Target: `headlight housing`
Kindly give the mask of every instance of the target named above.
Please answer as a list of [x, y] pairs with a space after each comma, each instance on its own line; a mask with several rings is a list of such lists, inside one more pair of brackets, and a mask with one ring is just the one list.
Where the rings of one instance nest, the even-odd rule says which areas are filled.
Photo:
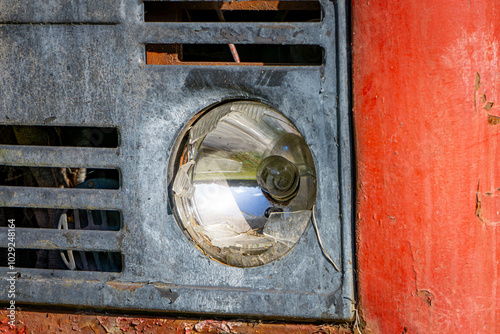
[[240, 267], [252, 267], [266, 264], [283, 256], [295, 245], [308, 226], [316, 196], [316, 174], [312, 156], [302, 136], [293, 123], [277, 110], [261, 102], [240, 100], [218, 104], [198, 114], [185, 127], [179, 137], [170, 162], [170, 198], [177, 221], [188, 238], [205, 254], [215, 260], [228, 265]]

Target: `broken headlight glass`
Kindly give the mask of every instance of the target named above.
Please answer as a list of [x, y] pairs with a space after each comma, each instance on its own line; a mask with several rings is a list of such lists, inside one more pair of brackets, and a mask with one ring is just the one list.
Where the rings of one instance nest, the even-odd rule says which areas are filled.
[[252, 267], [266, 264], [283, 256], [296, 244], [308, 225], [316, 196], [316, 177], [313, 159], [305, 141], [295, 126], [280, 112], [264, 103], [253, 101], [234, 101], [220, 104], [206, 110], [194, 117], [179, 137], [171, 159], [170, 198], [177, 221], [190, 240], [209, 257], [224, 264], [240, 267]]

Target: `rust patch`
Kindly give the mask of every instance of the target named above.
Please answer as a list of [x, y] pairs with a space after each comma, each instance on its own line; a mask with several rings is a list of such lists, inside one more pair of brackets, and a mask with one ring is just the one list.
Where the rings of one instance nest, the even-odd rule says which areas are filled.
[[430, 306], [432, 306], [432, 301], [433, 303], [434, 298], [433, 294], [427, 290], [419, 290], [418, 292], [417, 290], [417, 295], [421, 298]]
[[224, 10], [303, 10], [320, 9], [319, 1], [297, 1], [293, 2], [283, 1], [231, 1], [229, 2], [222, 2], [221, 9]]
[[492, 125], [496, 125], [500, 123], [500, 117], [498, 116], [493, 115], [489, 114], [488, 115], [488, 124]]
[[182, 45], [166, 44], [149, 44], [146, 49], [146, 64], [151, 65], [188, 65], [195, 66], [199, 65], [210, 66], [264, 66], [264, 62], [226, 62], [204, 61], [182, 61], [180, 55], [182, 52]]
[[321, 8], [318, 1], [251, 1], [228, 1], [218, 2], [208, 1], [192, 2], [184, 1], [177, 4], [173, 4], [172, 7], [175, 7], [190, 10], [211, 10], [215, 8], [222, 10], [233, 11], [233, 10], [258, 11], [296, 10], [318, 10]]
[[128, 290], [134, 292], [138, 289], [144, 286], [142, 285], [144, 284], [136, 283], [125, 283], [119, 282], [113, 281], [115, 282], [107, 282], [107, 285], [115, 289], [120, 290]]
[[199, 333], [202, 332], [209, 332], [214, 331], [217, 333], [221, 332], [226, 333], [234, 333], [232, 324], [225, 321], [205, 320], [200, 322], [195, 325], [194, 326], [195, 331]]
[[249, 334], [256, 333], [285, 334], [289, 333], [302, 334], [318, 333], [325, 334], [351, 334], [358, 331], [353, 331], [348, 324], [340, 325], [324, 325], [303, 323], [299, 324], [289, 323], [266, 323], [259, 321], [231, 321], [209, 320], [202, 321], [195, 319], [180, 319], [173, 317], [133, 316], [94, 314], [76, 314], [56, 312], [28, 311], [19, 310], [16, 318], [17, 326], [14, 330], [8, 327], [6, 310], [0, 310], [0, 333], [14, 333], [18, 334], [31, 333], [97, 333], [101, 334], [112, 333], [124, 333], [128, 334], [147, 333], [196, 333], [200, 334], [227, 333]]
[[481, 205], [481, 213], [483, 217], [483, 222], [488, 226], [500, 226], [500, 195], [494, 191], [482, 192]]
[[484, 225], [485, 223], [485, 221], [482, 210], [481, 203], [480, 185], [480, 181], [479, 179], [476, 194], [476, 207], [475, 214]]
[[494, 104], [494, 102], [487, 102], [485, 106], [484, 107], [485, 110], [490, 111]]
[[486, 102], [486, 96], [487, 95], [483, 94], [481, 96], [481, 102], [484, 103]]

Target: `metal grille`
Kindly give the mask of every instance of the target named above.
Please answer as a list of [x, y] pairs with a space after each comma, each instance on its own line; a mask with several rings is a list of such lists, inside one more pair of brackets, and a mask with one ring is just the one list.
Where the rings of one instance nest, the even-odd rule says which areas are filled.
[[[0, 206], [7, 208], [50, 208], [62, 210], [119, 211], [123, 226], [119, 231], [16, 228], [17, 249], [38, 249], [120, 253], [124, 264], [120, 272], [113, 272], [18, 268], [16, 302], [27, 303], [124, 309], [310, 319], [351, 319], [353, 299], [351, 158], [348, 93], [346, 4], [342, 2], [320, 0], [322, 20], [310, 22], [152, 22], [144, 21], [144, 3], [126, 0], [100, 1], [74, 1], [72, 7], [60, 0], [42, 4], [25, 1], [0, 5], [0, 124], [24, 126], [85, 126], [118, 128], [120, 139], [118, 147], [55, 147], [0, 145], [0, 164], [9, 166], [114, 169], [120, 172], [120, 187], [116, 189], [41, 188], [0, 186]], [[168, 208], [167, 175], [168, 159], [177, 134], [193, 115], [212, 104], [235, 98], [262, 101], [275, 107], [293, 121], [309, 145], [317, 167], [318, 187], [316, 214], [325, 249], [342, 269], [338, 273], [324, 257], [311, 226], [290, 253], [276, 261], [256, 268], [239, 268], [222, 265], [207, 258], [188, 241], [180, 230]], [[147, 45], [312, 45], [321, 47], [323, 54], [321, 64], [245, 64], [226, 66], [212, 63], [149, 65], [146, 58]], [[0, 247], [8, 247], [7, 230], [4, 226], [0, 235]], [[0, 275], [7, 277], [8, 268], [2, 267]], [[1, 281], [2, 290], [8, 282]]]

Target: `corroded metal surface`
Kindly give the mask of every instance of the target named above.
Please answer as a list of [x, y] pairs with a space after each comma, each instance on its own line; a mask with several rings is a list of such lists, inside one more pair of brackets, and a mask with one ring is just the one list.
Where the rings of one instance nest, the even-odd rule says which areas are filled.
[[67, 1], [61, 0], [50, 1], [46, 2], [42, 1], [16, 0], [5, 0], [0, 3], [0, 24], [12, 24], [25, 23], [29, 24], [38, 23], [65, 23], [102, 24], [107, 24], [118, 23], [121, 18], [120, 8], [121, 4], [121, 0], [92, 1], [94, 0], [73, 0], [69, 6]]
[[[124, 266], [122, 273], [77, 272], [50, 270], [22, 269], [17, 284], [16, 302], [72, 306], [87, 305], [92, 307], [219, 314], [238, 314], [281, 318], [320, 319], [350, 319], [353, 315], [352, 223], [351, 158], [348, 94], [346, 21], [345, 2], [321, 1], [325, 18], [320, 22], [286, 23], [147, 23], [143, 21], [142, 2], [122, 0], [102, 11], [102, 19], [95, 21], [90, 7], [100, 9], [104, 7], [98, 1], [79, 2], [84, 8], [77, 16], [68, 5], [65, 20], [55, 22], [51, 11], [41, 4], [30, 8], [20, 19], [44, 24], [16, 24], [15, 20], [0, 26], [0, 123], [11, 125], [41, 125], [49, 119], [51, 125], [118, 127], [120, 134], [120, 147], [116, 149], [89, 149], [89, 167], [112, 166], [120, 169], [121, 185], [119, 190], [0, 187], [0, 205], [11, 207], [35, 207], [119, 210], [123, 217], [123, 228], [103, 244], [100, 248], [122, 250]], [[313, 230], [309, 228], [288, 255], [268, 265], [245, 269], [226, 266], [210, 260], [189, 243], [169, 213], [167, 190], [167, 164], [175, 137], [187, 121], [209, 105], [233, 98], [259, 100], [275, 107], [293, 121], [309, 145], [317, 168], [318, 190], [316, 209], [319, 229], [325, 248], [342, 270], [338, 273], [324, 257]], [[172, 43], [313, 44], [325, 49], [323, 66], [234, 66], [222, 68], [215, 66], [153, 66], [145, 64], [145, 47], [146, 43]], [[52, 161], [47, 157], [38, 160], [33, 148], [8, 146], [0, 153], [0, 164], [22, 164], [22, 156], [26, 153], [26, 166], [46, 165]], [[41, 153], [50, 155], [54, 166], [69, 163], [73, 156], [78, 167], [85, 163], [81, 148], [44, 148]], [[40, 236], [49, 242], [44, 247], [56, 249], [58, 244], [79, 249], [77, 244], [64, 239], [64, 232], [43, 232]], [[97, 241], [83, 238], [80, 247], [91, 248]], [[48, 11], [47, 17], [34, 15], [37, 10]], [[134, 285], [134, 289], [116, 288], [116, 282], [126, 286]], [[0, 277], [6, 277], [7, 269], [1, 268]], [[49, 2], [55, 7], [60, 1]]]

